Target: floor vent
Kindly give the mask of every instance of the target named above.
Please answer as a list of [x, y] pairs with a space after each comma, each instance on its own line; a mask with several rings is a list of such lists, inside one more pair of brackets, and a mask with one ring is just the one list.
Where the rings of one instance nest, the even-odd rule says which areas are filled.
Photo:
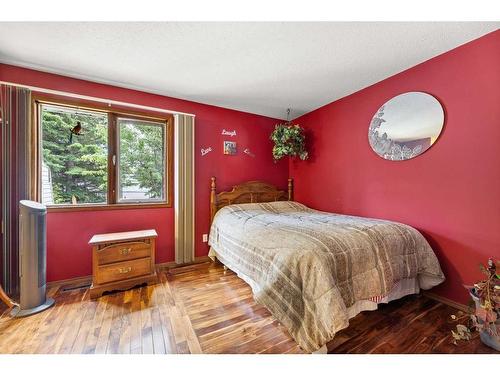
[[78, 285], [63, 287], [62, 290], [64, 292], [76, 290], [81, 289], [86, 289], [90, 288], [91, 284], [85, 284], [81, 285]]

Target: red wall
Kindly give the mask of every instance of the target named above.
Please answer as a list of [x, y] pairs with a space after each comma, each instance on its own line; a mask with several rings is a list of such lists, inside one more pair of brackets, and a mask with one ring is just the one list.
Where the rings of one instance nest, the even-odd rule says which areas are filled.
[[[425, 235], [440, 259], [447, 281], [434, 291], [454, 300], [465, 303], [467, 296], [461, 284], [471, 282], [481, 276], [476, 267], [490, 255], [500, 256], [500, 154], [498, 143], [500, 136], [500, 30], [444, 54], [301, 117], [296, 121], [307, 128], [311, 158], [307, 162], [290, 162], [290, 173], [295, 179], [296, 199], [316, 208], [336, 212], [397, 220], [414, 226]], [[273, 164], [271, 157], [271, 145], [268, 136], [277, 120], [202, 104], [0, 64], [0, 80], [30, 85], [196, 114], [196, 256], [204, 256], [208, 249], [201, 241], [202, 234], [208, 232], [209, 176], [216, 175], [220, 190], [245, 180], [262, 179], [285, 188], [288, 169], [287, 163]], [[157, 253], [158, 262], [173, 261], [173, 210], [169, 208], [48, 213], [48, 281], [91, 274], [90, 247], [86, 244], [93, 233], [149, 228], [155, 228], [159, 233]], [[445, 126], [440, 138], [432, 148], [417, 158], [403, 162], [390, 162], [377, 157], [368, 144], [367, 131], [372, 116], [383, 103], [394, 96], [407, 91], [425, 91], [437, 97], [443, 105], [446, 115]], [[222, 139], [238, 141], [239, 156], [226, 156], [222, 154]], [[236, 130], [237, 136], [232, 138], [220, 135], [222, 129]], [[211, 146], [214, 151], [202, 157], [198, 150]], [[255, 155], [255, 159], [242, 153], [247, 146]]]
[[[307, 162], [291, 162], [290, 173], [295, 179], [295, 196], [297, 200], [319, 209], [342, 213], [395, 220], [414, 226], [424, 234], [437, 254], [448, 281], [433, 290], [443, 296], [464, 303], [468, 300], [462, 284], [472, 282], [481, 276], [477, 265], [493, 255], [500, 256], [500, 30], [476, 40], [307, 114], [295, 121], [307, 128], [311, 157]], [[371, 118], [382, 104], [394, 96], [409, 91], [422, 91], [434, 95], [443, 105], [445, 112], [445, 126], [438, 141], [424, 154], [405, 162], [392, 162], [382, 159], [373, 152], [368, 142], [368, 129]]]
[[[203, 104], [136, 91], [7, 65], [0, 64], [0, 80], [39, 87], [150, 106], [194, 114], [196, 115], [196, 218], [196, 256], [207, 255], [208, 247], [202, 241], [202, 233], [208, 233], [209, 225], [209, 180], [211, 176], [217, 176], [219, 189], [227, 189], [236, 184], [246, 180], [261, 179], [285, 188], [287, 183], [288, 169], [287, 162], [273, 164], [271, 152], [272, 145], [268, 138], [277, 120], [265, 117]], [[157, 245], [157, 262], [165, 262], [174, 260], [173, 208], [145, 209], [66, 212], [48, 213], [47, 224], [48, 268], [47, 273], [48, 281], [64, 279], [91, 274], [91, 252], [87, 243], [93, 234], [109, 232], [152, 228], [156, 229], [159, 235]], [[233, 156], [222, 155], [222, 140], [232, 140], [238, 143], [238, 155]], [[237, 135], [233, 137], [221, 136], [222, 129], [236, 130]], [[213, 151], [202, 157], [199, 148], [212, 147]], [[245, 148], [249, 148], [255, 157], [242, 153]]]

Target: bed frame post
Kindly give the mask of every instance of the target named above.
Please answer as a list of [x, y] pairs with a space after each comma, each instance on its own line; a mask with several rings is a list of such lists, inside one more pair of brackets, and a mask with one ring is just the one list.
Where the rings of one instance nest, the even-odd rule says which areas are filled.
[[212, 223], [214, 217], [217, 210], [217, 206], [216, 187], [216, 177], [211, 177], [211, 183], [210, 202], [210, 223]]
[[293, 178], [289, 178], [288, 181], [288, 199], [289, 201], [293, 201]]

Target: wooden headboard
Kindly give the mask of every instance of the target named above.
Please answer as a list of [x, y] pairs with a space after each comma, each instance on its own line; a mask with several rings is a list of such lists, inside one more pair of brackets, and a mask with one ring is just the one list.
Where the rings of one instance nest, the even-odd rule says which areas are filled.
[[288, 179], [288, 191], [278, 190], [278, 188], [270, 184], [260, 181], [250, 181], [234, 186], [232, 190], [218, 193], [216, 191], [216, 177], [211, 177], [210, 210], [210, 221], [211, 223], [217, 211], [221, 208], [230, 204], [267, 202], [293, 200], [293, 179]]

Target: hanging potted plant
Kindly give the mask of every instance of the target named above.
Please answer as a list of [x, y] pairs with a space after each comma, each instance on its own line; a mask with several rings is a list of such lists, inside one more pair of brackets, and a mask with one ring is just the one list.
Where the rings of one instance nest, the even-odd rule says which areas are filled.
[[479, 331], [482, 342], [500, 352], [500, 275], [497, 266], [500, 262], [489, 258], [487, 267], [480, 265], [481, 272], [486, 275], [486, 279], [476, 283], [472, 286], [466, 286], [475, 304], [475, 312], [471, 315], [472, 325]]
[[296, 124], [294, 125], [289, 121], [290, 109], [287, 109], [287, 121], [288, 122], [276, 125], [274, 130], [271, 134], [270, 139], [274, 142], [273, 151], [273, 157], [275, 162], [286, 156], [294, 157], [298, 157], [302, 160], [306, 160], [308, 157], [308, 153], [305, 146], [305, 136], [303, 128]]

